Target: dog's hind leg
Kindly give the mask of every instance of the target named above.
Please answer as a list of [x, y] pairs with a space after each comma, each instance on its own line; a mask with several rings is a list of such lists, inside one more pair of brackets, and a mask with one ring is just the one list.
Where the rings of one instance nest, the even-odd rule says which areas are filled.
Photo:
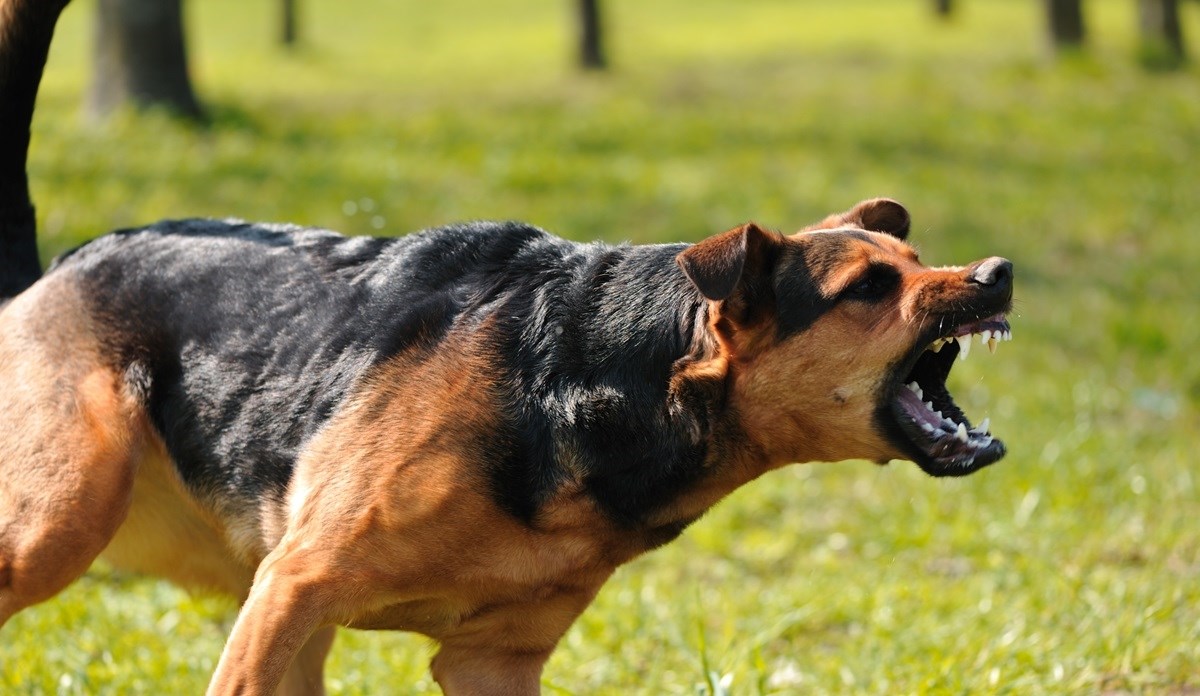
[[43, 283], [22, 295], [0, 313], [0, 625], [21, 609], [54, 596], [85, 571], [122, 523], [129, 507], [136, 463], [144, 429], [140, 408], [128, 394], [121, 374], [103, 365], [78, 304], [67, 302], [60, 283]]
[[321, 696], [325, 695], [324, 680], [324, 663], [333, 643], [336, 633], [336, 626], [329, 625], [316, 631], [302, 647], [286, 673], [276, 692], [276, 696]]
[[300, 693], [321, 693], [314, 684], [308, 685], [308, 680], [320, 676], [310, 660], [322, 652], [321, 645], [332, 641], [331, 629], [351, 583], [328, 565], [326, 554], [319, 549], [286, 549], [286, 542], [270, 553], [260, 566], [250, 593], [239, 614], [207, 692], [209, 696], [236, 694], [240, 696], [265, 696], [278, 693], [294, 693], [297, 678], [306, 683]]

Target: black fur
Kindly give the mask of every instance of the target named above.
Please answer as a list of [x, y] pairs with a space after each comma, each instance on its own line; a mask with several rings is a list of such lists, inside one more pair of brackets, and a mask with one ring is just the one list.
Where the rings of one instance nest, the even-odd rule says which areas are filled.
[[811, 244], [806, 254], [792, 248], [785, 252], [779, 261], [779, 267], [774, 275], [774, 295], [782, 299], [777, 303], [778, 333], [781, 339], [804, 331], [836, 304], [838, 298], [825, 296], [820, 292], [817, 280], [835, 267], [845, 250], [846, 242], [840, 239], [840, 233], [823, 233], [822, 244]]
[[[401, 350], [435, 351], [450, 329], [484, 332], [499, 365], [503, 427], [483, 440], [481, 456], [495, 500], [513, 515], [533, 524], [540, 506], [569, 473], [581, 473], [588, 492], [618, 523], [633, 525], [703, 472], [707, 421], [720, 391], [674, 398], [668, 388], [676, 361], [693, 354], [706, 303], [673, 260], [686, 245], [618, 246], [572, 243], [519, 223], [481, 223], [437, 229], [395, 239], [346, 238], [327, 231], [192, 219], [119, 232], [87, 244], [56, 262], [52, 272], [73, 274], [91, 304], [109, 352], [140, 387], [150, 414], [188, 487], [219, 506], [284, 494], [301, 446], [343, 403], [375, 365]], [[665, 541], [680, 530], [659, 530]]]

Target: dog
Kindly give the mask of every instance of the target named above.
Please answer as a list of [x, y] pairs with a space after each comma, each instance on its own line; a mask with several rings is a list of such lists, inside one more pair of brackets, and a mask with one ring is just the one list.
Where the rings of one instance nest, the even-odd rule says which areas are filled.
[[[323, 693], [323, 664], [337, 626], [421, 632], [439, 642], [431, 673], [447, 694], [537, 694], [543, 665], [558, 641], [618, 565], [670, 541], [731, 491], [789, 462], [909, 459], [933, 476], [967, 475], [1002, 458], [1006, 448], [985, 423], [973, 427], [946, 389], [946, 376], [977, 335], [992, 349], [1010, 337], [1013, 265], [999, 256], [957, 267], [926, 268], [907, 242], [911, 216], [898, 202], [871, 199], [788, 236], [749, 222], [694, 244], [637, 245], [577, 244], [519, 222], [452, 225], [393, 239], [349, 238], [321, 229], [215, 220], [179, 220], [111, 233], [60, 256], [41, 278], [12, 259], [0, 271], [7, 298], [0, 315], [0, 621], [61, 591], [101, 556], [114, 566], [240, 599], [240, 610], [210, 685], [209, 694]], [[0, 228], [9, 249], [33, 244], [28, 191]], [[0, 16], [40, 11], [38, 4], [8, 0]]]

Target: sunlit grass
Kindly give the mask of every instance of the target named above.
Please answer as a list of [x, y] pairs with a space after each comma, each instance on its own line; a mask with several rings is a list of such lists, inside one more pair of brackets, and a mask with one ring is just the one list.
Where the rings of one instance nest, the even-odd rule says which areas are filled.
[[[956, 263], [998, 253], [1017, 263], [1016, 341], [956, 367], [953, 386], [968, 414], [990, 417], [1012, 452], [1002, 464], [963, 480], [931, 480], [907, 463], [881, 468], [862, 463], [793, 467], [739, 491], [672, 545], [621, 570], [563, 642], [544, 675], [548, 694], [696, 693], [724, 683], [732, 693], [1165, 693], [1200, 686], [1200, 485], [1194, 464], [1200, 418], [1200, 233], [1200, 81], [1196, 70], [1151, 75], [1137, 68], [1132, 2], [1091, 2], [1092, 51], [1056, 64], [1046, 54], [1037, 4], [978, 0], [948, 27], [932, 21], [927, 3], [893, 1], [611, 2], [614, 72], [584, 77], [570, 71], [566, 2], [307, 2], [306, 45], [294, 56], [275, 47], [267, 7], [208, 0], [188, 4], [198, 87], [215, 115], [211, 129], [197, 132], [162, 115], [123, 117], [97, 128], [81, 118], [90, 3], [73, 4], [64, 19], [39, 107], [31, 165], [46, 257], [114, 227], [191, 214], [294, 221], [358, 233], [395, 233], [467, 218], [520, 218], [581, 240], [694, 240], [749, 219], [790, 230], [866, 197], [891, 194], [914, 213], [914, 240], [929, 263]], [[229, 626], [228, 605], [100, 569], [53, 601], [19, 615], [0, 635], [0, 691], [7, 693], [200, 693]], [[341, 633], [328, 679], [335, 694], [422, 693], [435, 690], [425, 670], [432, 648], [417, 636]], [[1188, 35], [1200, 38], [1200, 6], [1185, 2]]]

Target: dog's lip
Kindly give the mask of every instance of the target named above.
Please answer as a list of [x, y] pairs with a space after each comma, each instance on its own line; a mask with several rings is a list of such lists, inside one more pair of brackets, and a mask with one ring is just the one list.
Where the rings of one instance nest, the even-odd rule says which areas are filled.
[[1001, 459], [1007, 453], [1004, 443], [989, 432], [987, 419], [975, 428], [955, 403], [944, 382], [957, 356], [966, 358], [975, 336], [994, 353], [998, 344], [1011, 339], [1011, 329], [1003, 312], [955, 324], [948, 330], [935, 330], [933, 340], [922, 340], [901, 369], [887, 400], [894, 433], [901, 439], [912, 460], [926, 472], [935, 476], [956, 476], [968, 474]]

